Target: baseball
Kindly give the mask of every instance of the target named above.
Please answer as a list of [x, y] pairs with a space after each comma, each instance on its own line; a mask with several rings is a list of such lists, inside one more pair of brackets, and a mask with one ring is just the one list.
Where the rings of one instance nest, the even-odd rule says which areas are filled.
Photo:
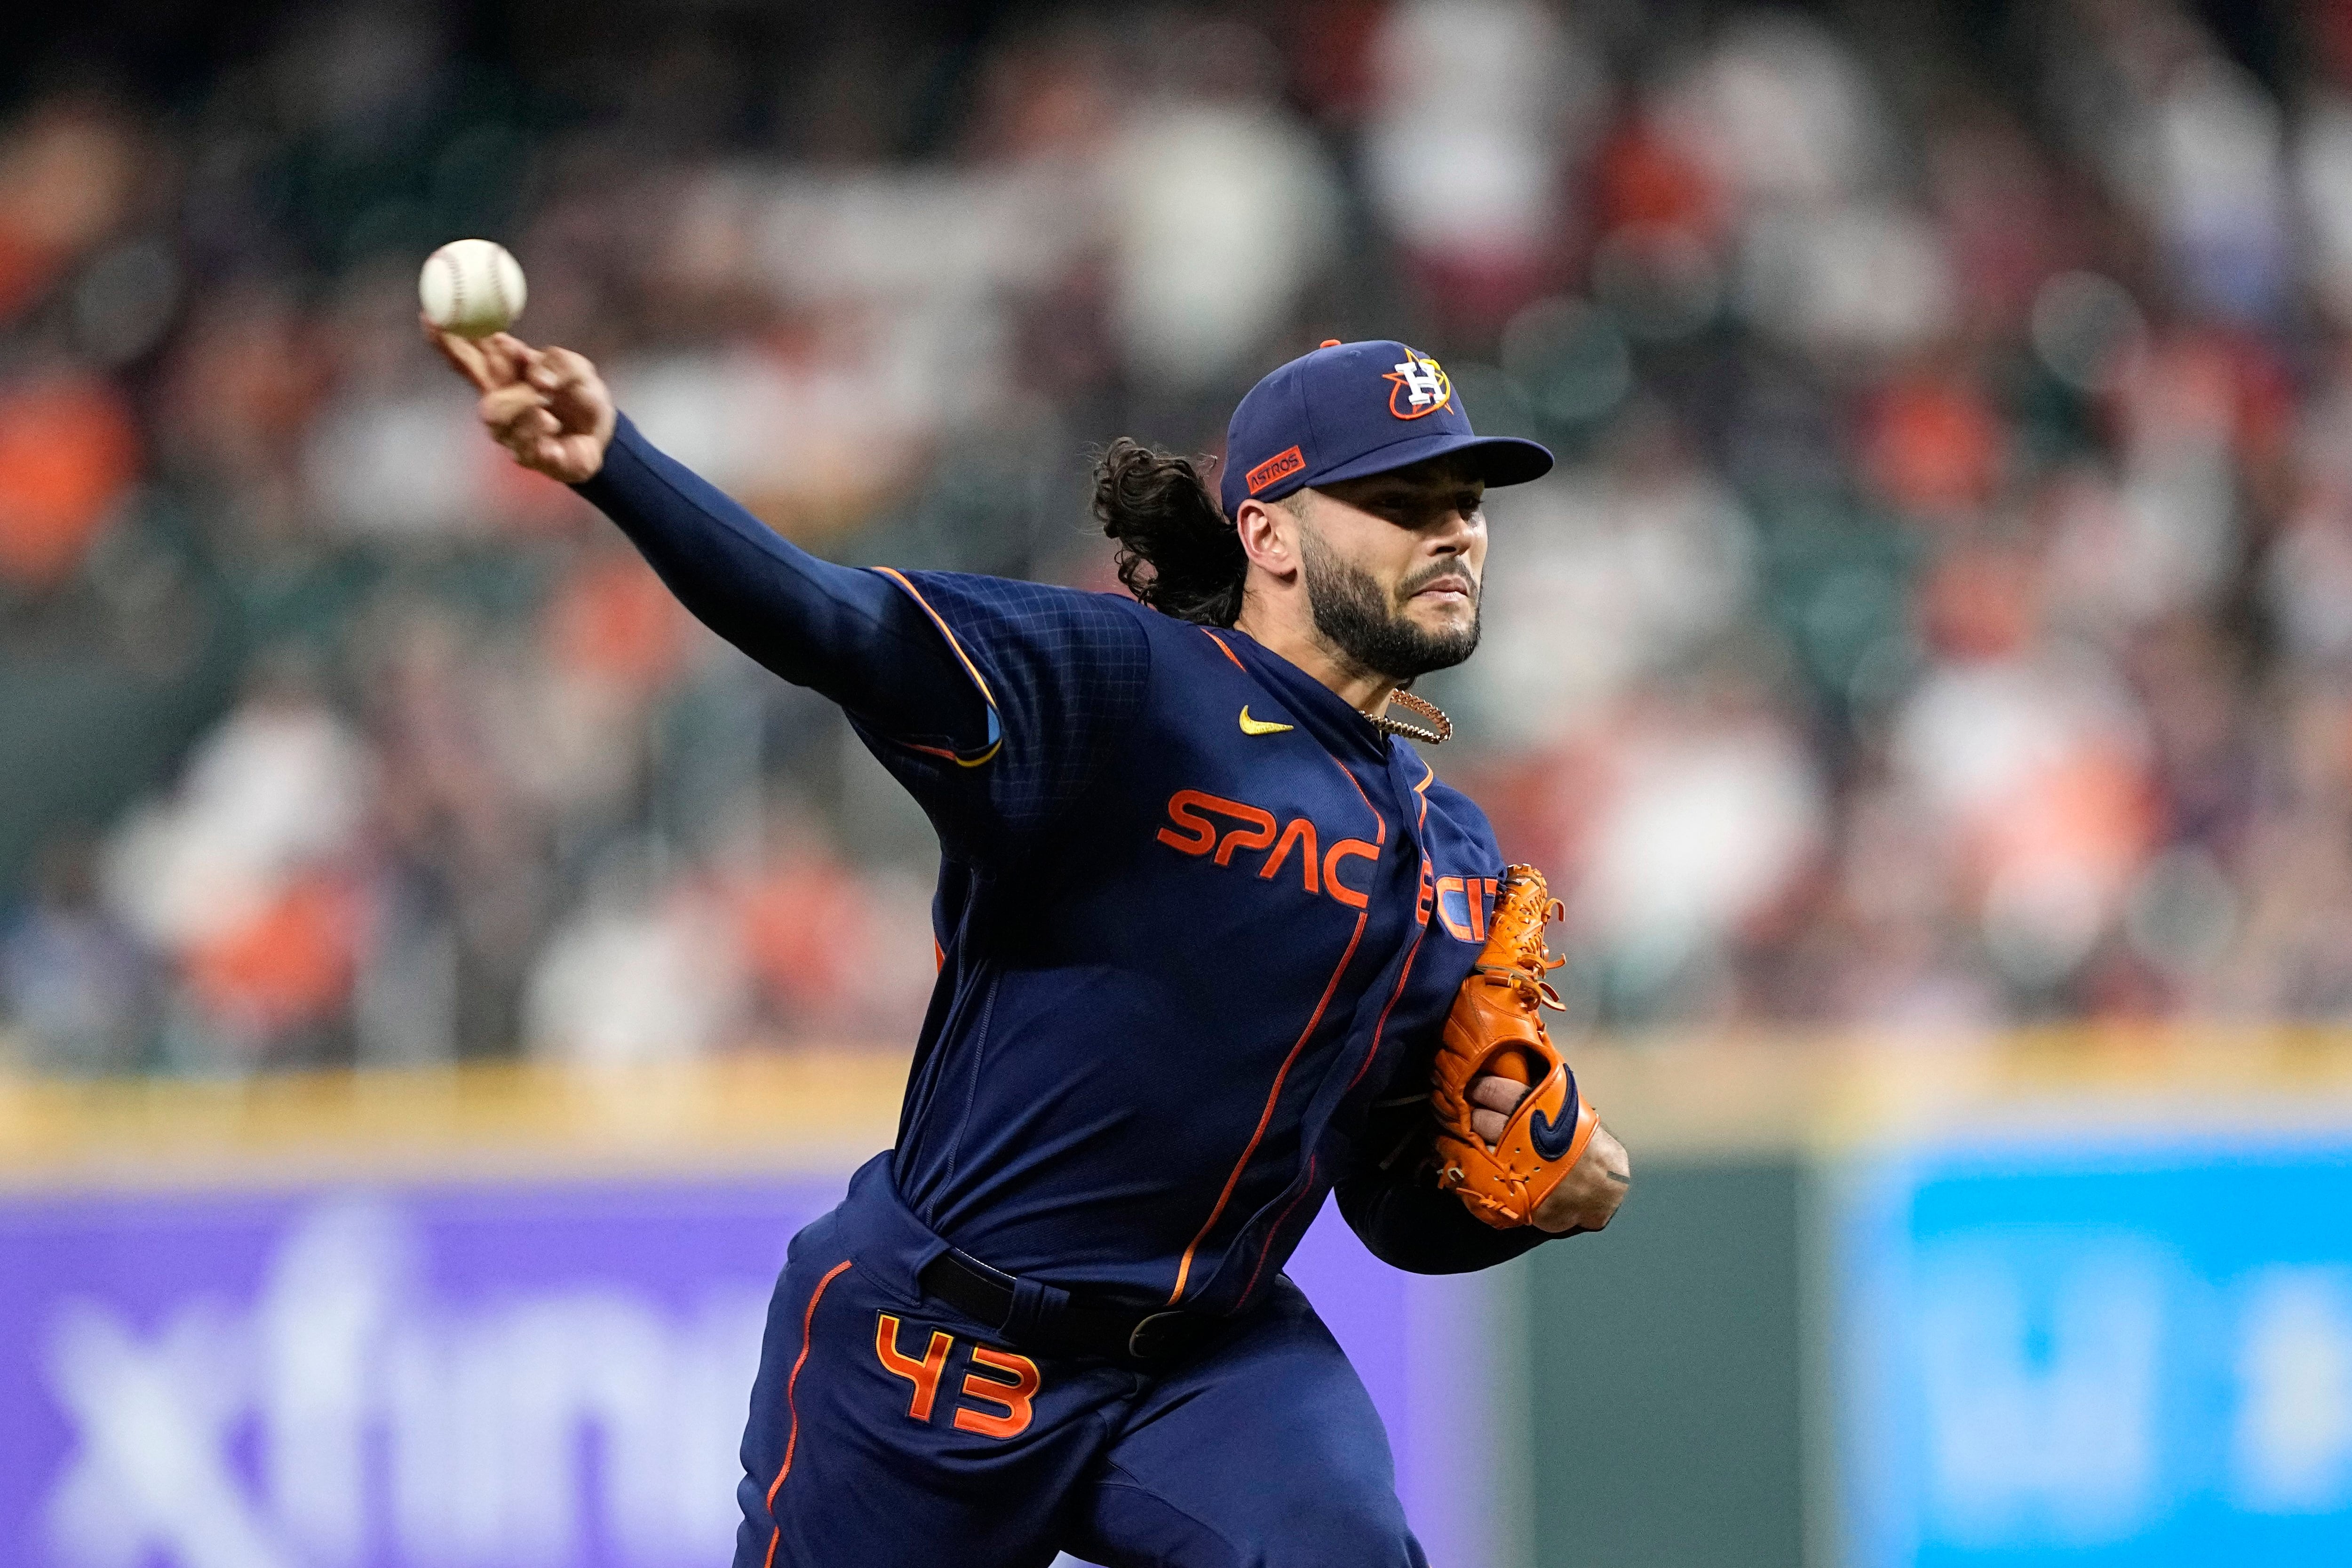
[[526, 300], [525, 278], [518, 262], [504, 247], [485, 238], [464, 238], [442, 246], [426, 259], [419, 278], [419, 295], [426, 317], [436, 328], [467, 338], [479, 338], [505, 330], [522, 313]]

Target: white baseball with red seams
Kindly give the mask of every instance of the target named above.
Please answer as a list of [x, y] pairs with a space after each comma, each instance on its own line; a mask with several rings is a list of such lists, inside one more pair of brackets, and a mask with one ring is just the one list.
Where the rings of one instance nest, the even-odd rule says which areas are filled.
[[507, 248], [487, 238], [464, 238], [442, 246], [426, 259], [419, 278], [419, 296], [425, 316], [436, 327], [467, 338], [479, 338], [505, 330], [523, 312], [527, 286], [520, 265]]

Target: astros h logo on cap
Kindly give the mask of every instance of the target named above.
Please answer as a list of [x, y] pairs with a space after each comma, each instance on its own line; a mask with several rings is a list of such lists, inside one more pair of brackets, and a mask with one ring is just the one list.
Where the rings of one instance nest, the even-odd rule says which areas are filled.
[[1301, 489], [1383, 472], [1455, 452], [1467, 455], [1488, 488], [1538, 479], [1554, 466], [1551, 452], [1533, 440], [1477, 437], [1445, 371], [1433, 359], [1398, 341], [1330, 342], [1268, 374], [1240, 401], [1230, 422], [1219, 497], [1229, 520], [1245, 500], [1274, 501]]
[[1450, 379], [1435, 361], [1407, 347], [1404, 357], [1384, 377], [1391, 385], [1389, 400], [1389, 412], [1398, 419], [1418, 419], [1450, 405], [1453, 395]]

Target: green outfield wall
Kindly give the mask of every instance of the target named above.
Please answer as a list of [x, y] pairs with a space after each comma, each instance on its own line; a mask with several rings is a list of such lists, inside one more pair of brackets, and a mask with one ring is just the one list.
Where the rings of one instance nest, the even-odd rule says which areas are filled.
[[1804, 1556], [1807, 1453], [1802, 1247], [1804, 1169], [1794, 1156], [1750, 1155], [1717, 1160], [1683, 1153], [1643, 1162], [1635, 1194], [1610, 1232], [1541, 1248], [1510, 1283], [1523, 1297], [1521, 1346], [1528, 1372], [1527, 1558], [1535, 1568], [1801, 1568]]

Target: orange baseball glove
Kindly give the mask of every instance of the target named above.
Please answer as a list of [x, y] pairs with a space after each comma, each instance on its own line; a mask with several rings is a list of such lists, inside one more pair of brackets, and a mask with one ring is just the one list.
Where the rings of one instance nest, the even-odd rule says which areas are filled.
[[[1581, 1156], [1598, 1122], [1594, 1109], [1581, 1100], [1572, 1071], [1549, 1040], [1539, 1016], [1543, 1005], [1559, 1005], [1544, 975], [1566, 961], [1550, 957], [1543, 932], [1559, 910], [1540, 871], [1515, 864], [1501, 880], [1485, 949], [1447, 1016], [1434, 1066], [1432, 1102], [1439, 1123], [1433, 1157], [1440, 1187], [1456, 1192], [1474, 1215], [1495, 1228], [1520, 1227]], [[1498, 1144], [1490, 1148], [1472, 1127], [1469, 1089], [1475, 1079], [1489, 1073], [1527, 1084], [1530, 1090], [1509, 1116]]]

